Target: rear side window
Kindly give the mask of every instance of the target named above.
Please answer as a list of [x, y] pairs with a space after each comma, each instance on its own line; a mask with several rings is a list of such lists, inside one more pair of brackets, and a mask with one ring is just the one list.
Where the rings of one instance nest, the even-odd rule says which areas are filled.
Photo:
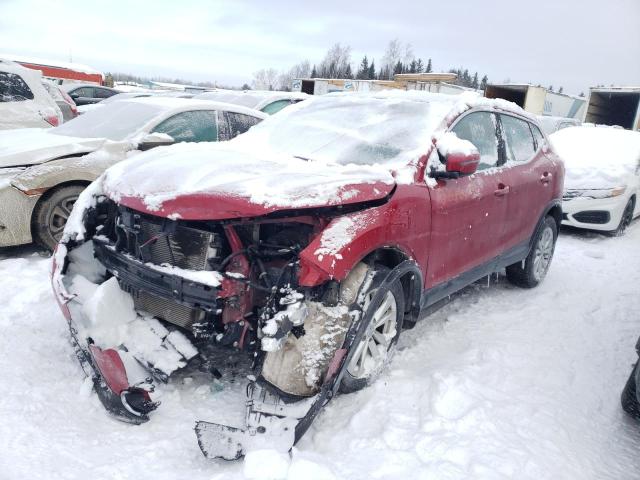
[[530, 124], [531, 130], [533, 134], [536, 146], [536, 149], [542, 148], [541, 147], [544, 141], [544, 138], [541, 132], [538, 127], [532, 124]]
[[496, 122], [494, 114], [489, 112], [474, 112], [463, 117], [451, 130], [460, 138], [469, 141], [477, 148], [481, 156], [480, 163], [477, 170], [482, 170], [494, 167], [498, 165], [499, 158], [498, 153], [498, 140], [496, 134]]
[[224, 117], [225, 121], [220, 126], [220, 140], [229, 140], [240, 134], [244, 133], [256, 124], [260, 122], [261, 119], [248, 115], [231, 112], [224, 112]]
[[20, 76], [16, 74], [4, 72], [0, 72], [0, 102], [12, 102], [30, 100], [34, 98], [33, 92]]
[[291, 100], [279, 100], [271, 103], [262, 108], [261, 111], [270, 115], [272, 115], [278, 112], [284, 108], [292, 104]]
[[217, 141], [218, 137], [216, 111], [198, 110], [179, 113], [165, 120], [153, 129], [153, 132], [165, 133], [171, 136], [177, 142], [210, 142]]
[[507, 161], [522, 162], [528, 161], [534, 154], [536, 150], [533, 136], [529, 127], [529, 123], [523, 120], [507, 115], [501, 115], [502, 131], [505, 138], [505, 148]]
[[94, 89], [90, 87], [84, 87], [73, 90], [70, 94], [76, 97], [94, 98]]
[[108, 98], [114, 95], [114, 92], [113, 92], [109, 90], [99, 88], [95, 88], [95, 97], [98, 98]]

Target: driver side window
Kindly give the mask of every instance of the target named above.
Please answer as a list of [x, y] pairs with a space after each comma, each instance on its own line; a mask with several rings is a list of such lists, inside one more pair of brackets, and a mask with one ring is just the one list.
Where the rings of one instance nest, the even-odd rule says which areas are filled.
[[498, 166], [499, 162], [499, 157], [498, 153], [499, 149], [498, 139], [496, 133], [496, 124], [495, 114], [488, 112], [474, 112], [465, 116], [455, 124], [451, 131], [455, 133], [459, 138], [470, 141], [478, 150], [481, 157], [477, 170], [483, 170]]
[[152, 132], [164, 133], [169, 135], [177, 142], [213, 142], [218, 140], [217, 123], [217, 116], [215, 111], [200, 110], [179, 113], [165, 120], [155, 127]]

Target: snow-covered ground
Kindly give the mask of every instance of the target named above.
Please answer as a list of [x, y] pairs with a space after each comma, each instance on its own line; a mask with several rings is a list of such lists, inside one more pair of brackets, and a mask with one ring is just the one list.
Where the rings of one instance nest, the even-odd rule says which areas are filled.
[[243, 406], [228, 402], [243, 389], [240, 380], [209, 386], [198, 376], [180, 377], [163, 389], [161, 406], [148, 424], [132, 427], [109, 418], [82, 374], [67, 339], [66, 325], [51, 295], [48, 275], [49, 261], [28, 248], [0, 252], [0, 479], [227, 479], [242, 478], [359, 479], [382, 478], [628, 479], [640, 477], [640, 425], [626, 417], [620, 409], [619, 395], [635, 357], [634, 345], [640, 331], [640, 221], [636, 221], [622, 239], [581, 232], [562, 232], [549, 275], [541, 286], [530, 291], [513, 288], [502, 277], [489, 286], [478, 283], [404, 335], [392, 364], [375, 385], [356, 394], [340, 396], [328, 406], [289, 457], [254, 451], [244, 462], [208, 461], [200, 454], [192, 428], [195, 419], [220, 421], [229, 415], [239, 421]]

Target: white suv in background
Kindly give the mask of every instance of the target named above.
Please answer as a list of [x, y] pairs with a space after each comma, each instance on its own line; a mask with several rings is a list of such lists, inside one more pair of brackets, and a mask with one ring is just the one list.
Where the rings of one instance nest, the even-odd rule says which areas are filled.
[[48, 127], [56, 126], [62, 123], [62, 112], [53, 99], [42, 85], [42, 76], [41, 72], [23, 67], [15, 63], [0, 59], [0, 130], [6, 129]]

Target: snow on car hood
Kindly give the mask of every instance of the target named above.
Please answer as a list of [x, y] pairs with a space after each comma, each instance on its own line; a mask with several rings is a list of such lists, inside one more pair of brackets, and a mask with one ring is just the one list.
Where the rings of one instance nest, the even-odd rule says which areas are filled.
[[624, 185], [626, 177], [633, 174], [640, 165], [640, 133], [616, 128], [582, 126], [565, 128], [554, 133], [549, 137], [555, 149], [565, 163], [565, 189], [598, 189], [611, 188]]
[[24, 166], [40, 164], [59, 157], [95, 151], [104, 144], [105, 138], [80, 138], [54, 134], [49, 129], [17, 129], [0, 131], [0, 168], [19, 166]]
[[277, 210], [339, 205], [383, 198], [392, 191], [395, 181], [389, 169], [381, 166], [341, 165], [305, 160], [298, 158], [256, 154], [228, 144], [179, 144], [169, 147], [159, 148], [113, 166], [103, 176], [103, 191], [116, 201], [136, 209], [172, 218], [197, 219], [217, 219], [263, 215]]

